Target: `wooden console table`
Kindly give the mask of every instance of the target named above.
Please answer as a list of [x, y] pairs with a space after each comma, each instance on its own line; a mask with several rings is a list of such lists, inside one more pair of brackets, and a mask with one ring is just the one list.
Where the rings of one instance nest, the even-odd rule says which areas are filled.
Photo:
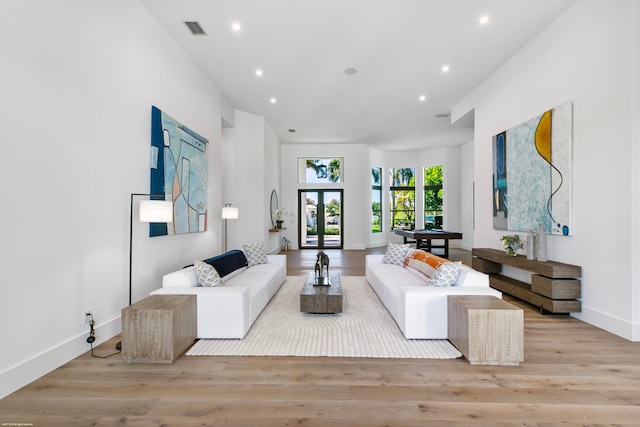
[[183, 354], [195, 341], [197, 332], [196, 321], [196, 295], [152, 295], [132, 305], [122, 309], [122, 357], [128, 363], [171, 363]]
[[[474, 269], [489, 274], [491, 287], [528, 302], [549, 313], [564, 313], [581, 312], [581, 286], [579, 278], [581, 277], [581, 267], [552, 261], [545, 261], [527, 260], [525, 255], [509, 256], [502, 250], [483, 248], [473, 248], [472, 253], [472, 265]], [[500, 274], [502, 270], [502, 265], [506, 265], [532, 272], [530, 284]]]

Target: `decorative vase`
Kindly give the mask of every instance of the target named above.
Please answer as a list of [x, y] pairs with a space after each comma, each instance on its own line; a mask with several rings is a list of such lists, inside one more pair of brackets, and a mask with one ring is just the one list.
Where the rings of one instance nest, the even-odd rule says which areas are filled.
[[547, 261], [547, 236], [545, 231], [544, 231], [542, 223], [540, 223], [538, 228], [536, 240], [536, 255], [538, 261]]
[[526, 258], [529, 260], [535, 260], [536, 258], [536, 248], [535, 235], [532, 230], [528, 233], [526, 242], [527, 246], [527, 253]]
[[507, 246], [505, 249], [506, 254], [512, 256], [516, 256], [517, 254], [517, 250], [514, 248], [510, 246]]
[[278, 229], [282, 229], [282, 227], [283, 221], [281, 220], [276, 220], [276, 228]]

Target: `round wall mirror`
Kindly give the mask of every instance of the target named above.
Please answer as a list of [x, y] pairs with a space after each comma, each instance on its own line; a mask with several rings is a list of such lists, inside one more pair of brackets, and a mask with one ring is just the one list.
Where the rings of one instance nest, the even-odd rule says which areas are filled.
[[273, 189], [271, 193], [270, 204], [270, 213], [272, 225], [275, 229], [276, 225], [276, 218], [274, 212], [279, 208], [278, 201], [278, 197], [277, 193], [275, 189]]

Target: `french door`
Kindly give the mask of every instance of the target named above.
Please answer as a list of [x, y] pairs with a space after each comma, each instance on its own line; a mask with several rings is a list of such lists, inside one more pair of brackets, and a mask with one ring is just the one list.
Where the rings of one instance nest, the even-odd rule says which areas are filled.
[[299, 248], [321, 249], [336, 248], [343, 248], [343, 217], [342, 212], [343, 200], [343, 189], [338, 190], [299, 190], [298, 205], [300, 214], [298, 222], [299, 226]]

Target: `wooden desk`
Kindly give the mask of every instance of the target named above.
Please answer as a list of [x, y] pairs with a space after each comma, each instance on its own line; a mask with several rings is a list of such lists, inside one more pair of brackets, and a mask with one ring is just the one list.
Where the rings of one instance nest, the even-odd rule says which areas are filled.
[[[404, 243], [407, 243], [407, 239], [411, 239], [415, 240], [417, 249], [424, 249], [431, 253], [433, 248], [440, 248], [444, 249], [444, 257], [449, 258], [449, 240], [454, 239], [462, 239], [462, 233], [442, 230], [435, 230], [395, 230], [395, 234], [403, 236]], [[443, 240], [445, 244], [439, 245], [433, 245], [431, 240]]]

